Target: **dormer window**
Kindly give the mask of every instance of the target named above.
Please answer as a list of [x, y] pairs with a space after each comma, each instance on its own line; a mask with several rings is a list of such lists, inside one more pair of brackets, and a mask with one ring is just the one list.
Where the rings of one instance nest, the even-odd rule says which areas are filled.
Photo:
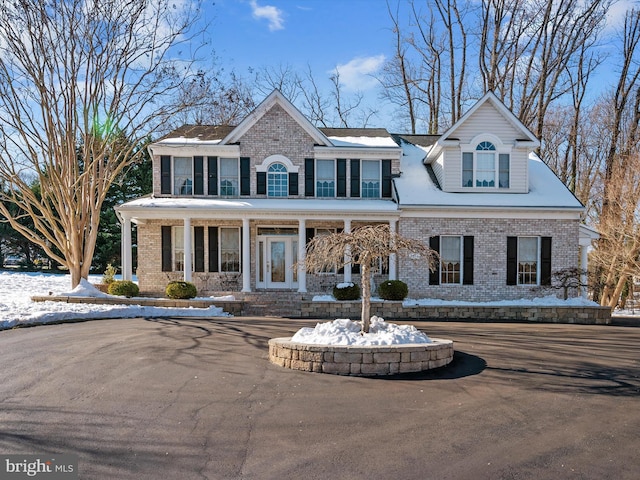
[[476, 146], [474, 151], [470, 152], [463, 152], [462, 157], [462, 186], [466, 188], [509, 188], [510, 166], [510, 153], [500, 153], [493, 142], [487, 141], [481, 141]]

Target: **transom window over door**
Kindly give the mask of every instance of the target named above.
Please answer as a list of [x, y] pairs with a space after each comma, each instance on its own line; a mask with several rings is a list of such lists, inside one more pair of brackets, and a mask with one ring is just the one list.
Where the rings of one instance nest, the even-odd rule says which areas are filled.
[[288, 197], [288, 175], [287, 168], [281, 163], [274, 163], [269, 166], [267, 173], [267, 193], [269, 197]]

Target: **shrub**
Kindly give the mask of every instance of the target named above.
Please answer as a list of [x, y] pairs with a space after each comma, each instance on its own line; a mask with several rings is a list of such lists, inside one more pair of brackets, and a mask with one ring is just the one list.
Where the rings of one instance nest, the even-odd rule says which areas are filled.
[[102, 282], [104, 284], [108, 285], [115, 281], [115, 276], [117, 272], [117, 268], [110, 264], [108, 264], [106, 269], [103, 275]]
[[139, 293], [139, 289], [138, 285], [131, 281], [127, 280], [114, 280], [109, 284], [108, 289], [108, 293], [112, 295], [131, 297], [137, 296]]
[[360, 289], [357, 284], [349, 283], [343, 283], [336, 285], [333, 289], [333, 295], [336, 300], [358, 300], [360, 297]]
[[167, 297], [173, 299], [188, 299], [196, 297], [197, 293], [196, 287], [193, 283], [182, 281], [171, 281], [167, 286], [165, 292]]
[[397, 300], [395, 301], [403, 300], [407, 297], [408, 293], [408, 288], [407, 284], [399, 280], [389, 280], [381, 283], [378, 287], [378, 293], [381, 298], [385, 300]]

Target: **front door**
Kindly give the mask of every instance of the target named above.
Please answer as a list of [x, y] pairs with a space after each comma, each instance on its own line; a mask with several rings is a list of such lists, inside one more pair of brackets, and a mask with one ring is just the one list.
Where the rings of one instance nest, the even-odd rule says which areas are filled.
[[287, 289], [297, 287], [297, 270], [293, 268], [297, 260], [298, 239], [297, 236], [266, 236], [259, 238], [257, 243], [258, 249], [258, 271], [257, 288], [280, 289]]

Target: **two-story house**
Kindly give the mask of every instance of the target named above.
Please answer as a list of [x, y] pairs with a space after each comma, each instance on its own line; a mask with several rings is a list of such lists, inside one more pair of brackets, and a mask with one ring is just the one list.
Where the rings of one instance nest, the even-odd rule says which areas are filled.
[[580, 265], [579, 247], [583, 244], [583, 266], [591, 232], [579, 225], [583, 206], [533, 152], [540, 142], [491, 92], [485, 95], [461, 119], [441, 136], [389, 134], [385, 129], [317, 128], [276, 90], [236, 127], [186, 126], [178, 129], [148, 147], [153, 159], [154, 193], [116, 207], [123, 226], [123, 278], [131, 278], [131, 223], [138, 224], [138, 281], [142, 292], [161, 293], [171, 279], [193, 281], [202, 295], [279, 290], [327, 294], [336, 283], [360, 280], [354, 266], [318, 273], [292, 267], [305, 255], [305, 244], [314, 236], [374, 223], [388, 223], [392, 231], [424, 241], [439, 252], [441, 261], [435, 273], [411, 261], [391, 256], [381, 267], [377, 279], [400, 279], [408, 284], [411, 298], [434, 298], [484, 301], [539, 296], [538, 286], [548, 283], [553, 272]]

